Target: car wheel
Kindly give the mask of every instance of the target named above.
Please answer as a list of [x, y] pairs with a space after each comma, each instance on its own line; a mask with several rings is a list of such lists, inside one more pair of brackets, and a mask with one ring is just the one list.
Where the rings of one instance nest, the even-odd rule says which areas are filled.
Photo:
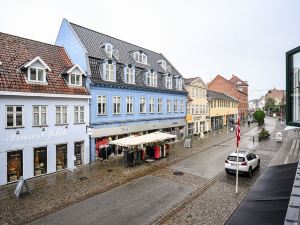
[[258, 160], [257, 168], [260, 168], [260, 160]]
[[252, 167], [249, 167], [248, 174], [250, 178], [253, 174], [253, 172]]

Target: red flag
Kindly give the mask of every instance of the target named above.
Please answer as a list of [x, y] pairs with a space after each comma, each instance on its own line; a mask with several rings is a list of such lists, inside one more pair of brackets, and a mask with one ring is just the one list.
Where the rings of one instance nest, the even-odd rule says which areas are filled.
[[237, 145], [237, 149], [239, 147], [240, 141], [240, 119], [238, 118], [237, 126], [236, 131]]

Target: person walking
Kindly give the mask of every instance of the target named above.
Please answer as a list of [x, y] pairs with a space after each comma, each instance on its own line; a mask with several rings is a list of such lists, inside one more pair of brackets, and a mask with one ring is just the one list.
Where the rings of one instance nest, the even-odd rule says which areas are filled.
[[248, 116], [248, 127], [250, 127], [251, 121], [250, 116]]

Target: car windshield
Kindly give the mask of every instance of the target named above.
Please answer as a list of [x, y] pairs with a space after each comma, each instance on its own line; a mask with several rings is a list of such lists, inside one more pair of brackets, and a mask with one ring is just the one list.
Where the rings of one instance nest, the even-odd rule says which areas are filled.
[[[228, 160], [231, 161], [237, 162], [235, 161], [237, 161], [237, 157], [235, 156], [228, 156]], [[244, 162], [245, 160], [245, 158], [243, 157], [239, 157], [239, 162]]]

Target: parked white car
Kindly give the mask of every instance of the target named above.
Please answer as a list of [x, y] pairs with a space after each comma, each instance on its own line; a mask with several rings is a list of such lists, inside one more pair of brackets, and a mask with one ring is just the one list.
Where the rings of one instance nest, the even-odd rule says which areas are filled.
[[[259, 156], [252, 153], [248, 151], [239, 151], [239, 173], [245, 173], [249, 175], [250, 177], [253, 173], [253, 169], [254, 170], [260, 167], [260, 160]], [[238, 153], [234, 152], [230, 154], [225, 161], [225, 169], [226, 173], [230, 173], [231, 172], [236, 173], [237, 167], [237, 154]]]

